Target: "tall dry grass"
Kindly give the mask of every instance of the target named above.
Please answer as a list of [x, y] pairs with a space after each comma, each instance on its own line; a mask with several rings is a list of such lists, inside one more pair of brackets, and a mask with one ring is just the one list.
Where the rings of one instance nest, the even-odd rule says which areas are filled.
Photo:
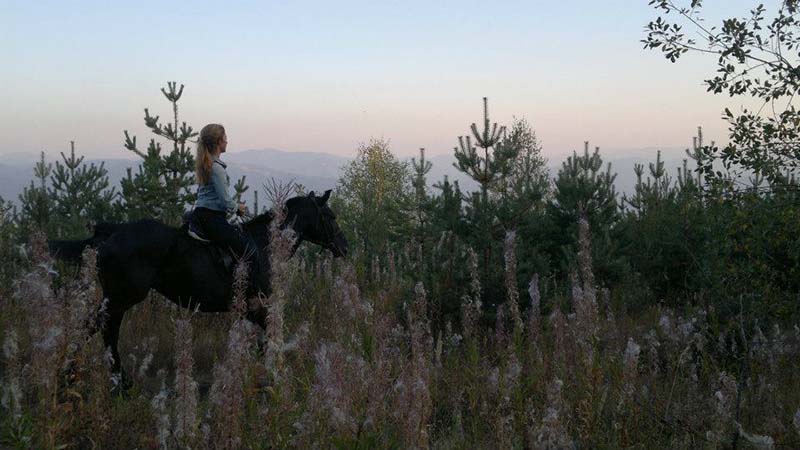
[[[17, 281], [13, 296], [1, 300], [0, 323], [3, 340], [2, 445], [23, 448], [424, 448], [450, 449], [473, 448], [558, 449], [573, 448], [800, 448], [800, 326], [764, 328], [744, 317], [725, 328], [715, 321], [714, 311], [695, 308], [672, 310], [657, 306], [633, 317], [612, 307], [616, 294], [599, 287], [592, 271], [589, 223], [579, 224], [580, 246], [568, 291], [543, 297], [537, 274], [522, 273], [516, 265], [516, 234], [508, 233], [504, 247], [506, 304], [499, 305], [494, 327], [482, 320], [493, 305], [482, 305], [476, 254], [467, 248], [460, 270], [465, 283], [458, 323], [433, 321], [437, 300], [418, 278], [421, 258], [416, 248], [337, 261], [313, 252], [287, 259], [292, 237], [272, 228], [272, 290], [268, 298], [245, 299], [247, 268], [237, 267], [234, 312], [220, 315], [188, 314], [155, 299], [140, 306], [125, 322], [121, 347], [125, 368], [136, 383], [124, 396], [113, 394], [104, 348], [89, 325], [102, 319], [102, 296], [91, 251], [84, 256], [84, 269], [75, 280], [59, 282], [39, 236], [34, 242], [30, 270]], [[254, 308], [267, 308], [265, 331], [246, 319]], [[527, 295], [520, 295], [520, 279], [528, 286]]]

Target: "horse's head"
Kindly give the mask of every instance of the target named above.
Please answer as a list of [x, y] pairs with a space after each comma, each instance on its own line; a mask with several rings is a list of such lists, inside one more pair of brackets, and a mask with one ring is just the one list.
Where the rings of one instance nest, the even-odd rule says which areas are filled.
[[316, 196], [312, 190], [308, 195], [291, 198], [286, 202], [287, 212], [287, 223], [291, 224], [300, 239], [314, 243], [330, 250], [336, 258], [346, 255], [348, 248], [348, 243], [336, 220], [336, 216], [327, 204], [331, 190], [327, 190], [323, 196]]

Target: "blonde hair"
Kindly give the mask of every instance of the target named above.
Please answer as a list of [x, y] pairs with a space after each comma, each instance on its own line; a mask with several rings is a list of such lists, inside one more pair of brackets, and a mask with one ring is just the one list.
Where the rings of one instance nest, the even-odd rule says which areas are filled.
[[212, 152], [216, 150], [225, 135], [225, 130], [223, 126], [219, 124], [208, 124], [202, 128], [198, 139], [195, 162], [196, 162], [196, 177], [198, 185], [203, 185], [207, 184], [210, 178], [213, 162], [213, 156]]

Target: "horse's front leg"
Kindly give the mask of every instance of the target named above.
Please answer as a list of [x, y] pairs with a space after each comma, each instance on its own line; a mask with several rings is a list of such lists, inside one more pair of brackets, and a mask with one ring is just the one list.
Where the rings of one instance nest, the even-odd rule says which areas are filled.
[[266, 330], [266, 320], [268, 312], [266, 305], [256, 305], [258, 306], [248, 308], [247, 312], [246, 317], [249, 321], [257, 325], [264, 331]]
[[130, 380], [125, 376], [121, 361], [118, 345], [120, 330], [125, 311], [115, 311], [110, 313], [102, 328], [104, 344], [105, 348], [110, 349], [112, 360], [111, 372], [117, 386], [123, 390], [127, 390], [131, 385]]

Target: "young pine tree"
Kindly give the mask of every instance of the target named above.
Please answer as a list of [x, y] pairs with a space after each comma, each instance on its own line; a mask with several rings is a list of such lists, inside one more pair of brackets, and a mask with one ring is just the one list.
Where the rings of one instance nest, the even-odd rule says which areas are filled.
[[611, 238], [612, 231], [619, 218], [619, 210], [614, 182], [616, 174], [612, 174], [610, 162], [604, 169], [603, 160], [597, 147], [593, 153], [589, 153], [589, 143], [585, 142], [583, 155], [575, 153], [563, 163], [555, 181], [553, 198], [549, 205], [548, 212], [552, 222], [552, 236], [555, 247], [551, 249], [553, 258], [562, 261], [561, 269], [568, 272], [576, 263], [571, 257], [577, 253], [577, 223], [582, 217], [587, 220], [592, 231], [592, 243], [594, 266], [598, 273], [598, 278], [606, 279], [612, 276], [619, 276], [622, 266], [617, 241]]
[[15, 216], [14, 205], [0, 196], [0, 260], [5, 261], [0, 266], [0, 286], [13, 286], [13, 281], [23, 267], [22, 256], [15, 245], [20, 241], [20, 238], [27, 238], [28, 235], [20, 235], [19, 231], [19, 224]]
[[430, 171], [432, 167], [432, 163], [425, 159], [425, 149], [420, 147], [420, 154], [419, 161], [412, 157], [411, 163], [413, 170], [412, 186], [414, 190], [415, 199], [414, 214], [414, 219], [416, 228], [415, 233], [416, 244], [422, 248], [422, 252], [425, 253], [426, 245], [426, 240], [430, 237], [431, 225], [432, 201], [427, 189], [427, 175]]
[[478, 250], [482, 262], [484, 283], [488, 283], [493, 252], [493, 241], [498, 240], [503, 233], [502, 226], [497, 221], [497, 205], [490, 194], [499, 190], [512, 172], [519, 149], [506, 139], [506, 128], [490, 121], [488, 111], [488, 99], [483, 97], [484, 109], [483, 130], [479, 131], [475, 122], [471, 126], [472, 136], [459, 136], [459, 146], [453, 149], [456, 160], [455, 167], [475, 180], [480, 185], [480, 192], [467, 196], [466, 217], [472, 231], [469, 241]]
[[70, 156], [61, 153], [62, 161], [57, 161], [50, 177], [50, 187], [48, 191], [52, 204], [53, 210], [59, 217], [56, 233], [59, 237], [77, 237], [85, 234], [86, 225], [91, 222], [116, 220], [118, 207], [114, 203], [117, 193], [114, 187], [110, 188], [108, 173], [102, 162], [98, 165], [84, 163], [85, 156], [76, 156], [74, 141], [70, 141]]
[[435, 234], [437, 235], [444, 231], [455, 232], [453, 233], [460, 234], [463, 227], [463, 196], [458, 181], [451, 182], [446, 174], [441, 181], [436, 183], [433, 187], [439, 191], [437, 196], [433, 197], [432, 202], [432, 207], [433, 213], [431, 217], [431, 223]]
[[[550, 182], [547, 161], [542, 155], [542, 146], [531, 124], [523, 118], [514, 120], [506, 138], [506, 145], [516, 148], [518, 152], [512, 164], [511, 172], [499, 185], [496, 197], [498, 220], [506, 231], [517, 231], [517, 256], [520, 279], [527, 279], [531, 273], [545, 273], [549, 268], [548, 259], [544, 254], [550, 236], [546, 226], [546, 201], [550, 195]], [[519, 290], [527, 287], [521, 284]]]
[[19, 195], [20, 204], [19, 219], [21, 236], [29, 236], [33, 230], [47, 230], [50, 225], [52, 212], [52, 200], [48, 193], [47, 186], [48, 179], [52, 171], [52, 165], [46, 162], [44, 152], [41, 152], [40, 159], [34, 166], [34, 176], [36, 181], [31, 180], [29, 186], [23, 189], [23, 193]]
[[648, 164], [647, 175], [643, 164], [635, 164], [634, 169], [637, 179], [633, 194], [629, 197], [623, 195], [624, 217], [621, 224], [631, 248], [628, 257], [632, 264], [659, 298], [668, 299], [681, 298], [690, 291], [697, 292], [704, 289], [703, 282], [695, 283], [702, 279], [702, 264], [709, 262], [712, 253], [706, 252], [713, 240], [707, 235], [709, 226], [704, 213], [700, 192], [697, 188], [695, 175], [688, 171], [686, 159], [677, 179], [668, 175], [659, 151], [655, 161]]
[[510, 131], [504, 141], [506, 147], [516, 149], [516, 156], [511, 162], [509, 174], [498, 182], [497, 187], [498, 218], [506, 229], [515, 229], [524, 223], [526, 218], [531, 217], [533, 212], [541, 209], [549, 190], [549, 174], [546, 166], [547, 160], [541, 155], [542, 147], [531, 125], [524, 119], [516, 119], [513, 123]]
[[142, 162], [135, 174], [130, 168], [121, 182], [121, 195], [129, 219], [150, 217], [159, 219], [170, 224], [179, 224], [183, 213], [187, 206], [193, 202], [195, 197], [193, 186], [195, 163], [190, 146], [193, 138], [199, 134], [184, 122], [179, 122], [178, 103], [183, 93], [184, 85], [177, 88], [177, 82], [168, 82], [167, 87], [160, 90], [172, 106], [172, 122], [165, 125], [159, 124], [159, 116], [151, 116], [148, 108], [145, 108], [145, 124], [154, 135], [167, 140], [171, 148], [164, 154], [161, 144], [151, 139], [146, 152], [139, 149], [135, 136], [131, 137], [126, 129], [124, 133], [125, 137], [125, 148], [142, 158]]
[[[508, 141], [504, 139], [506, 135], [506, 126], [500, 126], [496, 123], [491, 124], [488, 113], [488, 99], [483, 97], [484, 109], [483, 131], [479, 132], [477, 125], [473, 123], [471, 127], [472, 136], [459, 136], [459, 147], [453, 148], [456, 160], [455, 167], [471, 177], [480, 185], [482, 196], [487, 196], [489, 191], [497, 187], [512, 171], [513, 163], [519, 150], [514, 146], [508, 145]], [[475, 145], [471, 142], [474, 136]]]

